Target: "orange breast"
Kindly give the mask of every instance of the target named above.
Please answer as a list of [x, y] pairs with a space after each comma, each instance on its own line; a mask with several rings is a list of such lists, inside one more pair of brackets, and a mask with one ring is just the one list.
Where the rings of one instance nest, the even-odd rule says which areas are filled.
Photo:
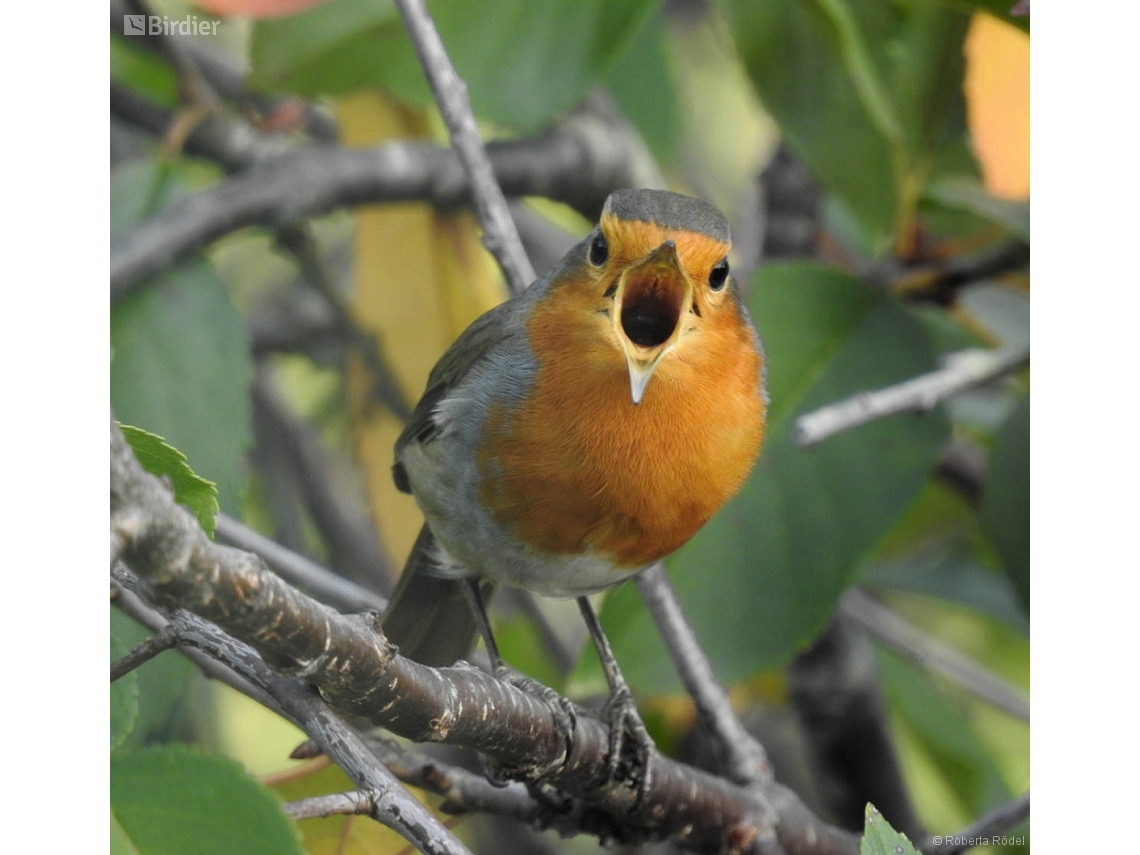
[[758, 454], [765, 426], [765, 405], [761, 392], [761, 360], [750, 328], [730, 299], [719, 309], [717, 321], [682, 339], [657, 367], [640, 405], [632, 404], [627, 368], [610, 321], [570, 289], [554, 290], [536, 306], [527, 326], [539, 366], [531, 394], [519, 405], [493, 408], [486, 423], [479, 462], [482, 478], [480, 497], [496, 521], [528, 545], [551, 554], [603, 553], [623, 567], [638, 568], [668, 555], [686, 542], [744, 482]]

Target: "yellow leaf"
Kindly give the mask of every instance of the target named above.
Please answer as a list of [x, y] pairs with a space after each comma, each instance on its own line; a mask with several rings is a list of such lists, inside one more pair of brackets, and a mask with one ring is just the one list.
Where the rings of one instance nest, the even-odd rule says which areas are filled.
[[982, 13], [974, 16], [965, 44], [967, 63], [965, 87], [969, 125], [974, 151], [981, 165], [987, 189], [996, 196], [1009, 199], [1022, 200], [1030, 197], [1030, 42], [1028, 34], [992, 16]]
[[[361, 207], [356, 212], [352, 309], [360, 327], [379, 336], [384, 356], [411, 404], [422, 394], [429, 371], [446, 348], [470, 322], [507, 296], [493, 261], [481, 246], [477, 224], [470, 213], [439, 214], [427, 203], [408, 203]], [[371, 378], [361, 359], [349, 363], [347, 375], [355, 449], [378, 532], [389, 555], [402, 559], [409, 551], [423, 519], [410, 496], [397, 492], [392, 481], [393, 446], [402, 426], [392, 414], [368, 398]], [[424, 112], [400, 105], [378, 92], [359, 92], [337, 101], [337, 115], [345, 144], [364, 148], [398, 138], [430, 138], [430, 121]]]

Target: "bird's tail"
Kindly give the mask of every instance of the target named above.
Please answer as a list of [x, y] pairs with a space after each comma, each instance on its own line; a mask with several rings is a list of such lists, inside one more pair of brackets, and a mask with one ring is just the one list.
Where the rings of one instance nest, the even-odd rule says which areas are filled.
[[[425, 523], [416, 541], [382, 620], [382, 628], [388, 639], [398, 646], [400, 654], [421, 663], [435, 667], [449, 666], [469, 654], [475, 642], [477, 627], [464, 586], [468, 584], [463, 579], [438, 575], [438, 549], [433, 534]], [[483, 600], [487, 603], [494, 588], [489, 583], [482, 583]]]

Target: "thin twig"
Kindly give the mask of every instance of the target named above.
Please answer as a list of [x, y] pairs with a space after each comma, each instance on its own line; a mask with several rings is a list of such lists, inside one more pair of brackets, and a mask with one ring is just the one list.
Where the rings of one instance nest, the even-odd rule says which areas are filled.
[[521, 293], [535, 278], [534, 271], [525, 253], [477, 127], [471, 108], [466, 84], [457, 73], [422, 0], [395, 0], [449, 134], [452, 144], [470, 180], [476, 211], [483, 230], [483, 243], [499, 263], [512, 294]]
[[635, 584], [667, 647], [684, 685], [695, 702], [698, 715], [717, 745], [732, 780], [745, 786], [772, 781], [772, 771], [763, 748], [742, 725], [733, 710], [726, 691], [718, 681], [707, 657], [685, 615], [662, 565], [659, 561], [635, 577]]
[[114, 682], [123, 676], [164, 651], [175, 647], [177, 643], [176, 633], [170, 627], [165, 627], [149, 639], [136, 645], [125, 655], [111, 664], [110, 671], [110, 682]]
[[336, 793], [311, 797], [287, 803], [283, 807], [285, 814], [295, 820], [329, 817], [335, 815], [371, 815], [376, 807], [378, 794], [372, 791], [355, 791]]
[[359, 491], [355, 489], [347, 463], [330, 452], [314, 425], [292, 412], [278, 393], [271, 366], [263, 362], [258, 367], [251, 393], [255, 430], [263, 468], [271, 468], [275, 479], [285, 478], [289, 494], [298, 494], [327, 547], [329, 564], [340, 573], [377, 592], [389, 591], [392, 572], [389, 561], [381, 547], [374, 522]]
[[279, 227], [276, 241], [295, 258], [306, 280], [327, 302], [345, 339], [355, 345], [372, 377], [371, 397], [382, 403], [402, 422], [410, 420], [412, 410], [391, 368], [384, 357], [376, 333], [363, 331], [357, 323], [346, 300], [334, 281], [323, 260], [309, 226], [303, 220]]
[[915, 663], [949, 679], [968, 691], [1012, 716], [1029, 722], [1031, 705], [1022, 693], [1002, 679], [938, 639], [926, 633], [892, 610], [858, 589], [850, 588], [844, 596], [840, 606], [843, 613], [873, 636]]
[[1018, 237], [987, 245], [974, 251], [960, 252], [919, 265], [908, 264], [897, 256], [892, 256], [862, 272], [862, 277], [873, 285], [910, 298], [943, 306], [952, 306], [963, 288], [971, 284], [1025, 269], [1030, 264], [1030, 245]]
[[836, 434], [887, 416], [904, 412], [927, 412], [943, 401], [967, 390], [997, 379], [1029, 363], [1029, 348], [1019, 346], [995, 350], [973, 349], [952, 354], [946, 358], [946, 367], [895, 385], [871, 392], [863, 392], [799, 417], [795, 422], [794, 437], [796, 444], [802, 448], [810, 447]]
[[1001, 844], [1000, 837], [1006, 832], [1014, 828], [1030, 816], [1030, 792], [1024, 794], [1001, 805], [958, 833], [942, 837], [940, 843], [931, 843], [922, 847], [922, 851], [927, 855], [957, 855], [977, 846]]

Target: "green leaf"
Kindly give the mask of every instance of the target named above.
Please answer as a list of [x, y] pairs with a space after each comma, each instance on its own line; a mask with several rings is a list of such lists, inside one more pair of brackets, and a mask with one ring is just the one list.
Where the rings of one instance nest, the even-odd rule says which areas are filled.
[[937, 479], [931, 479], [915, 502], [894, 528], [879, 544], [860, 572], [860, 583], [867, 586], [923, 594], [957, 602], [1000, 619], [1024, 634], [1029, 631], [1029, 621], [1012, 585], [1001, 569], [1001, 562], [984, 533], [977, 513], [961, 495]]
[[279, 800], [228, 759], [203, 754], [185, 745], [151, 747], [121, 758], [112, 758], [110, 783], [112, 816], [133, 848], [142, 855], [202, 855], [240, 853], [244, 855], [302, 855], [297, 828], [285, 817]]
[[[753, 475], [739, 494], [666, 564], [700, 640], [722, 680], [738, 680], [761, 669], [780, 666], [822, 629], [840, 597], [869, 551], [908, 508], [931, 473], [949, 429], [944, 413], [895, 416], [846, 432], [807, 452], [795, 446], [790, 437], [795, 416], [862, 390], [896, 383], [934, 368], [934, 354], [922, 325], [903, 307], [847, 275], [808, 263], [764, 267], [754, 277], [749, 305], [764, 340], [769, 363], [768, 384], [772, 402], [766, 444]], [[673, 690], [677, 680], [651, 621], [631, 584], [607, 596], [601, 617], [628, 680], [644, 690]]]
[[518, 613], [495, 623], [494, 636], [505, 662], [510, 662], [513, 669], [547, 686], [558, 686], [562, 680], [562, 675], [550, 654], [535, 621], [526, 614]]
[[[468, 86], [472, 105], [478, 117], [523, 129], [535, 129], [578, 102], [608, 69], [635, 31], [657, 6], [656, 0], [473, 0], [464, 2], [435, 1], [427, 4], [454, 65]], [[383, 86], [405, 100], [422, 104], [430, 102], [430, 92], [395, 8], [386, 0], [332, 0], [293, 16], [256, 22], [251, 41], [252, 82], [254, 86], [285, 88], [308, 95], [345, 93], [366, 86]]]
[[[133, 670], [110, 684], [110, 749], [113, 751], [124, 743], [137, 721], [139, 713], [139, 691], [137, 674]], [[129, 649], [112, 635], [110, 639], [110, 658], [112, 663], [125, 656]]]
[[949, 176], [932, 182], [926, 192], [926, 199], [944, 207], [969, 212], [998, 225], [1026, 241], [1030, 241], [1030, 203], [1000, 199], [989, 194], [980, 180], [975, 177], [959, 176]]
[[773, 0], [760, 4], [744, 0], [729, 0], [728, 11], [736, 45], [759, 95], [789, 141], [826, 189], [836, 194], [869, 234], [874, 252], [882, 252], [911, 221], [937, 149], [949, 124], [960, 110], [964, 61], [961, 47], [970, 18], [957, 10], [925, 0], [902, 0], [888, 4], [873, 0]]
[[112, 809], [110, 816], [110, 855], [139, 855], [139, 850], [134, 847], [127, 834], [116, 818]]
[[131, 39], [112, 34], [110, 41], [110, 68], [112, 81], [124, 85], [161, 105], [172, 109], [179, 106], [178, 79], [172, 67], [160, 55], [146, 49]]
[[1030, 403], [1028, 395], [1020, 402], [999, 433], [989, 461], [989, 472], [982, 501], [981, 518], [1003, 562], [1007, 574], [1013, 583], [1024, 606], [1028, 609], [1030, 600]]
[[894, 830], [876, 808], [868, 802], [866, 809], [864, 834], [860, 846], [860, 855], [920, 855], [906, 836]]
[[[197, 259], [176, 266], [111, 308], [111, 339], [114, 355], [111, 366], [111, 403], [116, 418], [160, 435], [194, 461], [198, 474], [217, 484], [219, 505], [227, 512], [238, 512], [240, 494], [245, 482], [244, 455], [251, 440], [250, 407], [247, 390], [253, 374], [245, 325], [217, 276], [205, 261]], [[176, 186], [170, 172], [145, 163], [117, 170], [111, 182], [112, 211], [116, 212], [119, 230], [128, 227], [132, 217], [141, 217], [160, 206]]]
[[631, 39], [625, 50], [621, 52], [605, 77], [606, 86], [626, 116], [638, 129], [655, 158], [660, 161], [668, 161], [676, 147], [680, 131], [680, 109], [677, 88], [665, 46], [663, 29], [660, 16], [654, 15], [647, 18]]
[[994, 759], [972, 725], [966, 710], [948, 697], [933, 683], [929, 674], [893, 653], [878, 649], [878, 658], [884, 690], [892, 708], [923, 746], [937, 765], [943, 779], [971, 815], [977, 816], [1009, 798], [1010, 791]]
[[120, 429], [139, 462], [145, 470], [154, 475], [169, 478], [173, 486], [175, 501], [192, 509], [201, 526], [212, 539], [214, 533], [216, 516], [219, 510], [217, 499], [217, 485], [197, 475], [188, 464], [186, 456], [170, 445], [161, 437], [136, 427], [119, 424]]

